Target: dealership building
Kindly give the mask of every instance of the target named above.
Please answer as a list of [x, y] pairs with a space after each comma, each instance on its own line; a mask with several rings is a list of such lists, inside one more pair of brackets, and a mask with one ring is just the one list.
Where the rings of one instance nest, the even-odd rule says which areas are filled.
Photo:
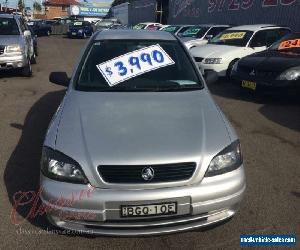
[[121, 5], [113, 7], [112, 11], [116, 17], [120, 17], [132, 25], [138, 22], [143, 22], [148, 21], [155, 22], [159, 22], [171, 24], [206, 24], [206, 23], [239, 25], [246, 24], [272, 24], [285, 25], [290, 27], [296, 31], [300, 31], [300, 0], [136, 0], [129, 3], [125, 1]]

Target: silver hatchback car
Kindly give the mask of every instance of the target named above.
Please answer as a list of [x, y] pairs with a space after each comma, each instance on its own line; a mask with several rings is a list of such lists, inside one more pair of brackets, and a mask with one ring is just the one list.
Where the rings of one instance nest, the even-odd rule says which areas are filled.
[[[230, 218], [237, 212], [246, 187], [241, 150], [239, 140], [233, 128], [213, 100], [199, 71], [184, 45], [174, 36], [166, 32], [157, 32], [125, 30], [108, 30], [94, 34], [84, 50], [71, 79], [64, 72], [52, 72], [49, 81], [61, 85], [68, 86], [68, 90], [49, 127], [44, 143], [41, 165], [41, 188], [40, 197], [50, 222], [58, 227], [95, 234], [128, 236], [161, 234], [194, 229], [223, 221]], [[212, 81], [214, 75], [208, 75], [207, 82]]]

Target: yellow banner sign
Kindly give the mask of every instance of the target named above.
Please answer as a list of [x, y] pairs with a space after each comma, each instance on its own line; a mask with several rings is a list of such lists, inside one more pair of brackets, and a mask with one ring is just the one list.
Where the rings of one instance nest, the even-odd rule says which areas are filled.
[[229, 33], [223, 34], [220, 38], [220, 40], [224, 40], [237, 39], [243, 39], [246, 33], [247, 32], [232, 32], [234, 33]]
[[279, 47], [278, 49], [280, 50], [292, 48], [300, 48], [300, 39], [295, 39], [293, 40], [288, 40], [281, 42]]

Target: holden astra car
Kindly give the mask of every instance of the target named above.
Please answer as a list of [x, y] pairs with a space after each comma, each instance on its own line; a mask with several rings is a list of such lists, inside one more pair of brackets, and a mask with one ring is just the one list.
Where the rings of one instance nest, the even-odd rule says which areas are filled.
[[[213, 100], [199, 71], [184, 45], [173, 35], [166, 32], [156, 32], [127, 30], [107, 30], [93, 34], [70, 80], [64, 72], [51, 73], [49, 81], [62, 85], [68, 85], [68, 90], [50, 125], [44, 142], [41, 165], [41, 199], [45, 207], [55, 207], [47, 210], [50, 222], [59, 227], [97, 234], [112, 235], [138, 235], [161, 234], [192, 229], [223, 221], [233, 216], [237, 211], [245, 190], [245, 178], [240, 143], [235, 131]], [[81, 198], [60, 206], [56, 201], [73, 195]], [[216, 79], [213, 74], [208, 74], [207, 82]]]
[[279, 89], [279, 90], [300, 89], [300, 33], [294, 33], [286, 36], [271, 46], [268, 50], [258, 53], [256, 53], [241, 59], [234, 65], [232, 72], [232, 78], [235, 79], [237, 84], [243, 88], [253, 91]]
[[28, 21], [28, 26], [29, 26], [33, 29], [34, 33], [38, 36], [42, 36], [47, 35], [45, 36], [50, 36], [52, 32], [52, 28], [48, 21], [42, 20], [33, 20], [29, 22]]
[[269, 47], [275, 42], [282, 38], [285, 35], [291, 32], [289, 28], [282, 27], [271, 25], [246, 25], [232, 28], [226, 30], [214, 38], [206, 45], [193, 48], [190, 51], [203, 74], [208, 71], [215, 71], [221, 77], [225, 76], [230, 77], [231, 71], [233, 66], [239, 59], [252, 54], [266, 50]]
[[85, 38], [92, 35], [94, 31], [91, 23], [87, 21], [75, 21], [74, 23], [70, 25], [69, 29], [67, 32], [67, 36], [70, 38], [74, 37]]
[[187, 48], [190, 49], [194, 47], [203, 45], [207, 44], [209, 40], [213, 38], [220, 33], [225, 30], [231, 27], [227, 25], [199, 25], [197, 26], [193, 26], [189, 28], [184, 32], [180, 35], [181, 38], [184, 42]]

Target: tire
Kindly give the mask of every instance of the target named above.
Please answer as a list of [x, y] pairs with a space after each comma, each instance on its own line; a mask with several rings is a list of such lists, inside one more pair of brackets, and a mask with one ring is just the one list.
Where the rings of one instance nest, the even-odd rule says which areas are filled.
[[234, 65], [239, 59], [234, 59], [229, 65], [227, 71], [226, 70], [226, 75], [227, 79], [230, 79], [231, 77], [231, 72]]
[[28, 64], [23, 68], [22, 67], [21, 74], [25, 77], [31, 77], [32, 75], [32, 71], [31, 64], [30, 60], [28, 60]]

